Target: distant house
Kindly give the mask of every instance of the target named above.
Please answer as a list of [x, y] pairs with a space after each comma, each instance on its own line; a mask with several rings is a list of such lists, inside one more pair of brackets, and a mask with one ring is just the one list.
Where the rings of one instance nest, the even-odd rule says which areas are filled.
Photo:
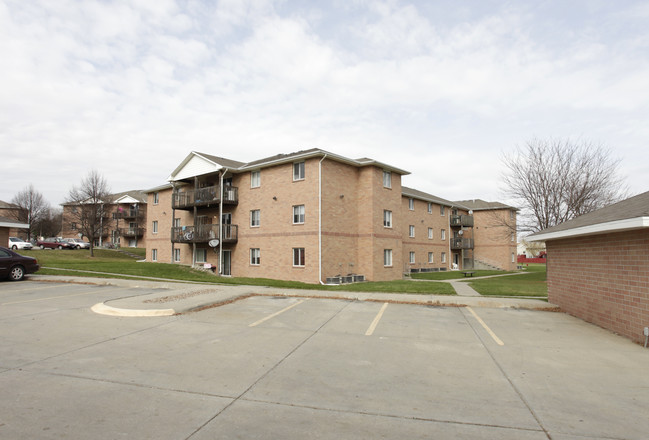
[[529, 241], [545, 241], [547, 250], [547, 268], [549, 301], [560, 306], [565, 312], [625, 336], [637, 342], [644, 342], [643, 329], [649, 325], [649, 191], [529, 236]]
[[0, 216], [0, 246], [8, 247], [9, 237], [17, 236], [16, 235], [15, 231], [22, 229], [28, 229], [30, 225], [22, 223], [10, 218]]

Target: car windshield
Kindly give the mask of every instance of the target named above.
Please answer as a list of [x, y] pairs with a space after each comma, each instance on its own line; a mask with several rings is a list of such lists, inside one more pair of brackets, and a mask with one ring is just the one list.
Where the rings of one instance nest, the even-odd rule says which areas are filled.
[[15, 242], [23, 242], [25, 241], [19, 238], [14, 237], [10, 237], [10, 241]]

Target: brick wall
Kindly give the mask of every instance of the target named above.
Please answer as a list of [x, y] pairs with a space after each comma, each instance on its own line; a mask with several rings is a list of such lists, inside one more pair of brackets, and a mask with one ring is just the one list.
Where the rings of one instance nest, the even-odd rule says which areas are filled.
[[[483, 261], [505, 270], [515, 270], [517, 265], [516, 261], [517, 249], [517, 244], [515, 232], [516, 224], [516, 215], [511, 216], [512, 210], [499, 209], [501, 210], [482, 210], [474, 212], [474, 224], [473, 233], [475, 249], [475, 259]], [[512, 255], [514, 256], [513, 262]]]
[[548, 241], [546, 245], [548, 254], [547, 260], [549, 301], [560, 306], [565, 312], [625, 336], [637, 342], [644, 342], [643, 328], [649, 325], [649, 260], [646, 255], [649, 248], [649, 229]]
[[[410, 197], [403, 197], [400, 208], [403, 218], [401, 229], [403, 240], [403, 258], [405, 270], [427, 268], [451, 268], [452, 254], [450, 248], [450, 239], [452, 235], [452, 231], [449, 225], [450, 209], [445, 207], [443, 216], [440, 205], [433, 203], [429, 214], [428, 209], [428, 202], [414, 199], [414, 209], [410, 209]], [[415, 252], [415, 264], [410, 262], [410, 252]], [[433, 262], [429, 263], [428, 256], [429, 252], [433, 252]], [[414, 226], [414, 237], [410, 236], [410, 226]], [[433, 229], [433, 237], [429, 238], [428, 228]], [[442, 230], [444, 230], [444, 238], [442, 238]]]

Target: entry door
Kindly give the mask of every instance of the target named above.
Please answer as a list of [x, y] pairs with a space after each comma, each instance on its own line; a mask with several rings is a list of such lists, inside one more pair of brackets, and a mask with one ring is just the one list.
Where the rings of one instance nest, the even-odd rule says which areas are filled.
[[453, 261], [457, 268], [460, 268], [460, 254], [458, 253], [454, 253], [453, 256]]
[[222, 271], [222, 275], [229, 276], [231, 275], [231, 251], [229, 250], [224, 250], [223, 253]]

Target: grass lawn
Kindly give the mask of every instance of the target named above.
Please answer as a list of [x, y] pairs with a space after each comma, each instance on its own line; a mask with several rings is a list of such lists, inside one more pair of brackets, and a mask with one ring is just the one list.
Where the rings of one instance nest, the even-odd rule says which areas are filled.
[[[460, 271], [454, 271], [429, 272], [425, 273], [411, 273], [411, 279], [434, 280], [441, 280], [460, 279], [465, 278], [464, 274]], [[473, 277], [477, 277], [495, 275], [500, 275], [514, 272], [491, 270], [475, 270]]]
[[520, 275], [516, 275], [471, 281], [469, 285], [481, 294], [487, 296], [519, 296], [542, 297], [547, 297], [546, 264], [529, 264], [526, 269], [527, 273]]
[[[64, 275], [118, 278], [122, 275], [159, 278], [181, 281], [190, 281], [225, 284], [253, 285], [295, 289], [370, 292], [380, 292], [449, 295], [455, 295], [454, 289], [448, 283], [426, 283], [401, 280], [382, 282], [368, 282], [335, 286], [327, 286], [290, 281], [254, 278], [218, 277], [212, 274], [186, 266], [174, 264], [138, 262], [133, 258], [114, 250], [100, 249], [94, 249], [94, 257], [90, 257], [89, 250], [43, 250], [21, 251], [21, 254], [37, 258], [41, 267], [38, 273], [46, 275]], [[134, 253], [130, 247], [127, 251]], [[93, 273], [81, 272], [88, 271]]]

